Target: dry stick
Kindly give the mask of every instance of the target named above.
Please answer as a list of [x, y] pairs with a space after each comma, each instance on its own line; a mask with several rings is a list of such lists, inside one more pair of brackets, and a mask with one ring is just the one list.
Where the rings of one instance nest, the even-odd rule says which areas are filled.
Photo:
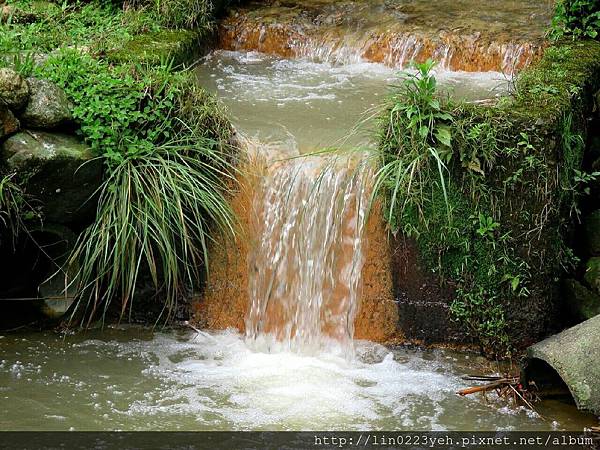
[[460, 390], [456, 393], [462, 396], [468, 395], [474, 393], [490, 390], [501, 386], [505, 382], [508, 380], [504, 379], [500, 379], [498, 381], [484, 385], [472, 387]]

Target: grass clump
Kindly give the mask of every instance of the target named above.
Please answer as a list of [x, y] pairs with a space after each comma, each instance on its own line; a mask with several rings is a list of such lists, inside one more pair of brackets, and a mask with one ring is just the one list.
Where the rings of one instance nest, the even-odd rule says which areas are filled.
[[23, 206], [25, 202], [23, 193], [19, 185], [13, 182], [14, 175], [4, 175], [0, 180], [0, 236], [8, 235], [12, 238], [13, 242], [23, 227], [23, 220], [22, 218]]
[[192, 289], [198, 282], [201, 268], [208, 259], [207, 244], [215, 230], [233, 233], [234, 219], [224, 195], [227, 163], [224, 155], [219, 153], [217, 142], [198, 136], [194, 143], [175, 141], [154, 148], [144, 153], [132, 154], [114, 165], [101, 190], [96, 221], [83, 233], [71, 258], [71, 263], [77, 263], [82, 267], [79, 278], [81, 298], [73, 314], [81, 313], [90, 320], [96, 316], [100, 307], [104, 316], [113, 299], [120, 299], [121, 315], [133, 310], [133, 301], [141, 269], [148, 271], [156, 291], [160, 292], [167, 320], [175, 310], [179, 299], [185, 293], [184, 288]]
[[187, 28], [193, 28], [203, 32], [208, 32], [212, 30], [213, 24], [212, 18], [215, 12], [215, 3], [210, 0], [138, 0], [129, 3], [139, 8], [141, 6], [150, 9], [163, 25], [170, 27]]

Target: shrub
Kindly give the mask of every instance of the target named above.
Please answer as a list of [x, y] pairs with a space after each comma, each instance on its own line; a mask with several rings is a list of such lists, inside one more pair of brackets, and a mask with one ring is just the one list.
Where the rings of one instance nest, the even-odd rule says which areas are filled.
[[588, 38], [595, 39], [599, 37], [600, 29], [600, 2], [597, 0], [558, 0], [556, 4], [555, 11], [552, 21], [550, 36], [555, 40], [566, 35], [572, 36], [573, 39], [580, 38]]

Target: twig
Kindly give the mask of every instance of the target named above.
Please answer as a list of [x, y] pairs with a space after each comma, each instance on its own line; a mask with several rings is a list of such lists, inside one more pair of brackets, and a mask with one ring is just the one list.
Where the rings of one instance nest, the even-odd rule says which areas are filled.
[[483, 392], [497, 388], [503, 385], [506, 381], [506, 379], [502, 379], [495, 382], [484, 385], [471, 387], [457, 391], [459, 392], [456, 393], [462, 396], [484, 391]]

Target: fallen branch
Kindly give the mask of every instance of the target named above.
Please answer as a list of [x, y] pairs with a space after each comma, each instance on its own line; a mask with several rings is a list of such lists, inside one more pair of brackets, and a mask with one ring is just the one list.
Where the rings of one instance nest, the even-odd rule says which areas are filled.
[[484, 392], [497, 389], [502, 386], [506, 383], [506, 379], [500, 379], [500, 380], [487, 384], [479, 386], [476, 386], [464, 389], [458, 391], [457, 394], [463, 396], [479, 392]]

